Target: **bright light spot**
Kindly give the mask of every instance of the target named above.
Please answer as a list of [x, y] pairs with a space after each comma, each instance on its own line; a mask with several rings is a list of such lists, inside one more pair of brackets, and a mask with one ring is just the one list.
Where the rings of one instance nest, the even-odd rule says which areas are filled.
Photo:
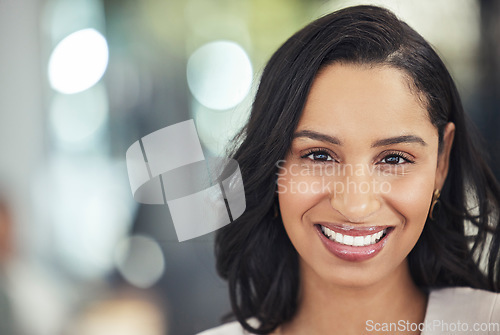
[[49, 80], [52, 88], [62, 93], [71, 94], [83, 91], [95, 85], [102, 77], [107, 67], [109, 54], [106, 39], [99, 32], [94, 29], [84, 29], [71, 34], [65, 38], [56, 46], [49, 59], [48, 72]]
[[116, 266], [124, 278], [131, 284], [140, 288], [148, 288], [155, 284], [160, 279], [164, 272], [165, 266], [163, 253], [157, 242], [151, 238], [139, 235], [135, 235], [121, 241], [117, 246], [115, 256]]
[[95, 85], [92, 89], [73, 95], [65, 95], [59, 94], [54, 97], [50, 111], [50, 122], [56, 138], [63, 143], [74, 144], [90, 137], [106, 122], [108, 114], [108, 101], [106, 91], [102, 85]]
[[251, 87], [253, 75], [252, 66], [249, 58], [245, 51], [237, 43], [226, 41], [216, 41], [204, 45], [194, 52], [189, 59], [187, 66], [187, 79], [189, 87], [193, 95], [200, 103], [209, 108], [217, 110], [225, 110], [234, 107], [243, 100], [248, 93]]
[[248, 94], [246, 98], [234, 109], [223, 111], [215, 111], [207, 108], [193, 99], [191, 106], [191, 114], [195, 122], [199, 138], [204, 145], [209, 149], [211, 153], [217, 156], [226, 156], [227, 152], [228, 146], [232, 141], [234, 137], [246, 123], [248, 119], [254, 94]]
[[127, 184], [123, 183], [125, 170], [123, 163], [119, 165], [106, 159], [94, 158], [77, 159], [66, 156], [55, 156], [50, 159], [49, 174], [45, 183], [38, 191], [38, 196], [46, 199], [47, 204], [45, 210], [50, 210], [51, 234], [52, 247], [59, 260], [73, 274], [86, 279], [98, 278], [107, 274], [114, 268], [114, 252], [116, 244], [124, 238], [133, 220], [132, 215], [130, 197], [130, 190]]

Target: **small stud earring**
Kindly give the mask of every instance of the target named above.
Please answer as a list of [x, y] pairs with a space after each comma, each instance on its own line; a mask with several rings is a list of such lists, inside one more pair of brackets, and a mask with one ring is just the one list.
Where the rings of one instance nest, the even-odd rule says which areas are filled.
[[440, 191], [439, 189], [435, 189], [432, 197], [432, 201], [429, 214], [429, 218], [432, 220], [436, 220], [435, 219], [433, 216], [434, 209], [436, 205], [437, 203], [438, 205], [440, 195]]
[[275, 219], [279, 217], [280, 215], [280, 213], [278, 205], [275, 201], [274, 204], [274, 216], [273, 216]]

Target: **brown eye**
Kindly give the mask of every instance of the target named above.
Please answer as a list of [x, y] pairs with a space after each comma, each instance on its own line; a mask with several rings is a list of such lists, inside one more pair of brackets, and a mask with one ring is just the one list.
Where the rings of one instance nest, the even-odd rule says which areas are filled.
[[407, 163], [412, 163], [412, 161], [405, 157], [399, 154], [392, 154], [385, 156], [381, 161], [382, 163], [392, 165], [397, 165]]
[[386, 157], [382, 160], [387, 164], [400, 164], [403, 159], [400, 157], [395, 155], [391, 155]]
[[323, 162], [332, 161], [333, 161], [333, 159], [330, 154], [324, 151], [313, 151], [315, 152], [311, 152], [303, 156], [303, 158], [307, 158], [313, 161]]

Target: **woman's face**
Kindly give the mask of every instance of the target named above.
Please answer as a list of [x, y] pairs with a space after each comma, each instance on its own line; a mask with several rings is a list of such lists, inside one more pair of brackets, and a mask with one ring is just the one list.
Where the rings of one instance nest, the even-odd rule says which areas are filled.
[[303, 277], [313, 276], [332, 284], [354, 286], [369, 285], [406, 270], [406, 257], [418, 240], [429, 212], [433, 191], [442, 188], [447, 172], [449, 151], [453, 140], [454, 126], [450, 122], [445, 130], [443, 150], [438, 154], [438, 131], [431, 123], [423, 101], [412, 89], [403, 71], [387, 66], [350, 65], [337, 63], [324, 68], [315, 79], [296, 130], [290, 150], [285, 161], [278, 165], [278, 192], [281, 215], [287, 234], [300, 256], [300, 263]]

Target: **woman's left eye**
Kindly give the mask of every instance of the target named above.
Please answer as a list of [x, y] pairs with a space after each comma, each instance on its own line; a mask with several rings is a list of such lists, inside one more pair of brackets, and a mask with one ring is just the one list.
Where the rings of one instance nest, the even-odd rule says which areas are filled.
[[306, 155], [302, 156], [302, 158], [307, 158], [313, 161], [320, 162], [334, 161], [333, 160], [333, 159], [329, 153], [328, 152], [319, 150], [320, 151], [315, 151], [307, 153]]
[[397, 165], [407, 163], [412, 163], [414, 162], [407, 157], [406, 157], [401, 154], [388, 154], [390, 155], [386, 155], [381, 161], [382, 163], [392, 165]]

